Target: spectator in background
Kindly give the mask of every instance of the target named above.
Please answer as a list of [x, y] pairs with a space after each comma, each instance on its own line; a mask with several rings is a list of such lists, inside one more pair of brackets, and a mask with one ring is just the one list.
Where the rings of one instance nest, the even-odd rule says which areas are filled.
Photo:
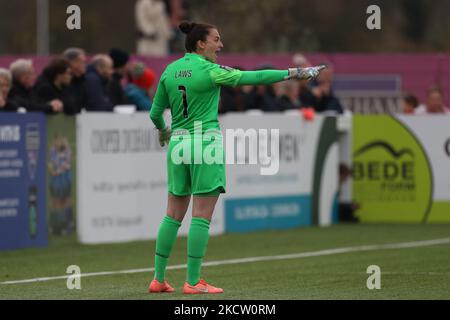
[[416, 115], [433, 114], [446, 114], [450, 113], [449, 109], [444, 105], [444, 101], [442, 92], [439, 87], [433, 86], [427, 92], [427, 100], [425, 105], [421, 105], [416, 108], [415, 113]]
[[166, 11], [165, 4], [162, 0], [137, 0], [135, 7], [135, 16], [138, 32], [137, 53], [141, 55], [161, 57], [169, 55], [169, 41], [172, 37], [172, 31]]
[[129, 102], [135, 105], [138, 111], [150, 111], [152, 103], [150, 96], [150, 92], [155, 81], [156, 76], [154, 72], [150, 69], [146, 68], [144, 64], [140, 62], [135, 62], [130, 68], [128, 74], [128, 83], [125, 89], [125, 94]]
[[[279, 111], [277, 103], [277, 97], [273, 85], [258, 85], [253, 87], [249, 94], [249, 104], [247, 109], [259, 109], [263, 111]], [[274, 67], [268, 64], [263, 64], [255, 70], [263, 70], [274, 69]]]
[[122, 86], [122, 80], [125, 75], [126, 77], [128, 67], [129, 55], [128, 53], [120, 49], [113, 48], [109, 51], [109, 55], [113, 62], [113, 66], [114, 70], [111, 81], [108, 84], [108, 94], [111, 101], [114, 106], [126, 104], [126, 99], [123, 87]]
[[67, 93], [70, 98], [73, 102], [73, 110], [70, 110], [67, 106], [63, 109], [66, 114], [75, 114], [79, 113], [82, 109], [86, 107], [87, 101], [85, 83], [86, 63], [87, 59], [84, 50], [79, 48], [67, 48], [63, 53], [63, 57], [68, 61], [70, 65], [70, 69], [72, 76], [71, 83], [67, 89]]
[[316, 112], [334, 111], [340, 114], [343, 113], [343, 108], [338, 98], [334, 94], [332, 90], [332, 84], [334, 73], [333, 67], [328, 63], [328, 68], [324, 69], [317, 78], [317, 84], [312, 88], [312, 92], [314, 97], [312, 101], [313, 103], [313, 107]]
[[19, 106], [24, 108], [28, 111], [35, 111], [49, 113], [61, 112], [63, 109], [63, 104], [61, 100], [57, 99], [53, 99], [50, 101], [42, 103], [34, 101], [32, 95], [32, 90], [35, 79], [35, 71], [31, 60], [19, 59], [10, 64], [10, 69], [12, 76], [12, 87], [8, 95], [8, 100]]
[[247, 109], [258, 109], [269, 112], [272, 111], [278, 111], [280, 110], [277, 103], [277, 98], [274, 90], [272, 85], [258, 85], [253, 87], [252, 91], [250, 93], [250, 100], [249, 98], [250, 103]]
[[87, 99], [86, 110], [89, 111], [113, 111], [113, 105], [107, 93], [107, 86], [112, 77], [113, 71], [113, 61], [108, 55], [100, 54], [93, 57], [91, 64], [87, 67], [86, 80], [85, 78]]
[[173, 36], [169, 43], [170, 52], [173, 53], [184, 52], [184, 36], [178, 27], [183, 20], [189, 20], [188, 10], [187, 5], [187, 1], [181, 0], [164, 0], [165, 5], [167, 13], [170, 23]]
[[0, 112], [2, 111], [15, 112], [19, 109], [19, 106], [10, 101], [9, 102], [8, 96], [11, 86], [11, 74], [9, 70], [2, 68], [0, 68]]
[[254, 88], [252, 86], [232, 87], [223, 86], [221, 89], [221, 94], [219, 106], [219, 113], [222, 114], [228, 112], [239, 112], [247, 110], [247, 109], [251, 102], [252, 97], [251, 96], [251, 92]]
[[[315, 80], [311, 82], [307, 80], [297, 80], [299, 87], [299, 97], [302, 107], [314, 107], [315, 98], [311, 90], [311, 84], [316, 82]], [[297, 67], [304, 68], [312, 67], [313, 66], [307, 58], [301, 53], [298, 53], [294, 55], [292, 60], [294, 65]]]
[[[221, 93], [219, 107], [219, 113], [222, 114], [228, 112], [237, 112], [244, 111], [248, 108], [251, 103], [253, 86], [238, 86], [234, 87], [224, 86], [221, 89]], [[244, 71], [244, 67], [236, 66], [232, 68]]]
[[417, 97], [411, 94], [407, 94], [403, 97], [402, 104], [402, 112], [405, 114], [415, 114], [415, 111], [419, 104], [418, 101]]
[[49, 62], [49, 63], [45, 68], [40, 76], [39, 76], [33, 89], [33, 99], [38, 102], [43, 103], [57, 99], [63, 102], [63, 111], [69, 114], [73, 114], [75, 100], [69, 95], [67, 89], [71, 82], [72, 76], [69, 62], [63, 58], [56, 58]]
[[278, 105], [280, 110], [300, 109], [302, 105], [300, 99], [300, 84], [296, 81], [288, 81], [280, 83], [283, 85], [283, 90], [282, 94], [278, 97], [277, 101], [277, 105]]

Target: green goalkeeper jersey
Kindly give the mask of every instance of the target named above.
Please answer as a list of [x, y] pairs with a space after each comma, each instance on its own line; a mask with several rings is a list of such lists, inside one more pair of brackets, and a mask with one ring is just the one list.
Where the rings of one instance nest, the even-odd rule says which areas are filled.
[[168, 65], [161, 76], [151, 109], [150, 116], [156, 127], [162, 130], [165, 126], [163, 115], [164, 109], [170, 106], [172, 117], [172, 131], [184, 129], [194, 134], [194, 123], [201, 124], [203, 132], [209, 129], [220, 129], [217, 117], [221, 86], [253, 85], [268, 84], [284, 80], [288, 74], [287, 70], [242, 71], [219, 65], [206, 60], [203, 56], [193, 53], [186, 53], [184, 57]]

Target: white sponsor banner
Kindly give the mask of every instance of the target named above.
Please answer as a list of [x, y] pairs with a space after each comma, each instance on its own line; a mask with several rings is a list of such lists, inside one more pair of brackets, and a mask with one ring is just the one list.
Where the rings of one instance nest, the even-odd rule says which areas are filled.
[[[79, 238], [82, 243], [116, 242], [156, 238], [160, 222], [166, 213], [167, 203], [167, 187], [166, 148], [160, 148], [158, 141], [158, 134], [146, 113], [124, 114], [84, 113], [77, 116], [78, 212], [77, 222]], [[226, 155], [227, 193], [219, 198], [210, 228], [211, 235], [224, 233], [225, 229], [224, 201], [228, 199], [247, 199], [258, 198], [274, 208], [276, 216], [285, 215], [287, 220], [272, 220], [283, 226], [290, 225], [289, 215], [293, 215], [298, 208], [293, 208], [299, 203], [308, 202], [306, 208], [310, 209], [313, 179], [319, 136], [324, 120], [323, 116], [316, 116], [315, 121], [304, 121], [300, 112], [256, 115], [246, 114], [228, 114], [220, 117]], [[337, 181], [337, 150], [329, 150], [324, 170], [328, 173], [321, 180], [319, 224], [329, 224], [331, 220], [331, 209]], [[243, 153], [238, 143], [231, 143], [227, 137], [227, 130], [238, 135], [236, 142], [252, 130], [256, 131], [257, 150], [252, 152], [248, 146]], [[191, 217], [192, 202], [178, 234], [183, 236], [188, 233]], [[227, 146], [230, 142], [234, 147], [234, 157], [228, 157]], [[274, 132], [270, 130], [276, 130], [279, 144], [274, 147], [271, 139]], [[311, 217], [303, 219], [303, 224], [311, 224]], [[256, 155], [256, 165], [248, 164]], [[290, 204], [289, 208], [283, 205], [284, 198]], [[237, 164], [237, 160], [243, 160], [246, 164]], [[302, 196], [293, 200], [291, 196]], [[274, 150], [280, 153], [275, 156]]]
[[[277, 173], [272, 175], [261, 175], [261, 168], [277, 167], [275, 163], [277, 160], [273, 158], [265, 165], [258, 159], [258, 164], [239, 164], [227, 165], [227, 197], [235, 198], [270, 195], [311, 194], [313, 166], [319, 132], [324, 117], [316, 117], [314, 121], [304, 121], [300, 112], [296, 112], [253, 115], [248, 115], [236, 113], [229, 113], [221, 118], [221, 122], [224, 139], [224, 146], [226, 151], [226, 146], [229, 142], [226, 136], [226, 131], [239, 129], [249, 130], [267, 130], [269, 135], [272, 130], [279, 130], [279, 155]], [[268, 152], [262, 152], [270, 155], [272, 150]], [[266, 144], [270, 149], [270, 143]]]
[[[166, 148], [162, 149], [159, 145], [157, 132], [150, 120], [147, 113], [138, 113], [127, 115], [96, 113], [84, 113], [76, 117], [77, 121], [78, 207], [77, 229], [80, 241], [85, 243], [117, 242], [144, 239], [155, 239], [157, 234], [160, 222], [166, 213], [167, 201]], [[211, 224], [211, 234], [223, 233], [222, 213], [219, 207]], [[190, 222], [190, 207], [179, 234], [183, 235], [187, 234]]]
[[[267, 228], [282, 228], [299, 225], [308, 225], [314, 223], [321, 225], [329, 225], [332, 221], [332, 212], [336, 196], [338, 180], [338, 150], [337, 145], [332, 148], [324, 155], [325, 159], [319, 193], [319, 205], [316, 219], [312, 217], [314, 171], [317, 160], [319, 138], [324, 122], [325, 117], [317, 114], [314, 121], [305, 121], [299, 111], [294, 110], [284, 113], [247, 114], [237, 113], [229, 113], [221, 118], [221, 122], [224, 139], [224, 145], [227, 155], [227, 162], [234, 162], [227, 165], [227, 193], [224, 198], [227, 204], [224, 212], [225, 230], [241, 232]], [[256, 132], [256, 144], [261, 147], [260, 141], [262, 140], [263, 153], [258, 150], [250, 151], [248, 146], [243, 153], [238, 151], [241, 146], [229, 140], [232, 136], [235, 141], [252, 140], [252, 130]], [[265, 132], [273, 139], [276, 130], [279, 142], [276, 147], [279, 151], [279, 157], [273, 157], [273, 146], [270, 140], [266, 142], [262, 139]], [[246, 154], [245, 164], [236, 164], [241, 153]], [[251, 154], [256, 154], [257, 164], [251, 164]], [[229, 145], [234, 146], [234, 158], [229, 156], [230, 150]], [[268, 175], [262, 174], [263, 168], [274, 174]], [[266, 155], [264, 162], [259, 159], [261, 155]], [[240, 137], [235, 140], [233, 135]]]
[[412, 131], [413, 135], [418, 138], [428, 157], [431, 167], [433, 175], [433, 200], [442, 201], [446, 201], [450, 200], [450, 117], [443, 115], [432, 115], [414, 116], [398, 115], [400, 121], [406, 124], [407, 128]]

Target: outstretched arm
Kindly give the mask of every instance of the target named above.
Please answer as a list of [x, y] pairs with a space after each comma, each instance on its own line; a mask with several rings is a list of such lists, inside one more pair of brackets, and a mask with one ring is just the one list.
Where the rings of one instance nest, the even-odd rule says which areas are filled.
[[241, 76], [236, 85], [238, 86], [247, 85], [265, 85], [274, 83], [282, 81], [288, 76], [288, 70], [261, 70], [259, 71], [241, 71]]
[[295, 79], [309, 80], [317, 77], [322, 69], [323, 69], [327, 66], [321, 65], [321, 66], [306, 68], [290, 68], [286, 70], [270, 70], [248, 71], [242, 71], [235, 69], [224, 67], [223, 66], [213, 69], [210, 74], [213, 81], [216, 85], [234, 86], [249, 85], [266, 85], [286, 80]]

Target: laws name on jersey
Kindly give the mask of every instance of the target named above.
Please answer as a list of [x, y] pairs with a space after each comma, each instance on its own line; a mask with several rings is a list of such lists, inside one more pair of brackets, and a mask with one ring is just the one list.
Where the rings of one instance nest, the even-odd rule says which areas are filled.
[[175, 78], [190, 78], [192, 75], [192, 70], [180, 70], [175, 72]]

